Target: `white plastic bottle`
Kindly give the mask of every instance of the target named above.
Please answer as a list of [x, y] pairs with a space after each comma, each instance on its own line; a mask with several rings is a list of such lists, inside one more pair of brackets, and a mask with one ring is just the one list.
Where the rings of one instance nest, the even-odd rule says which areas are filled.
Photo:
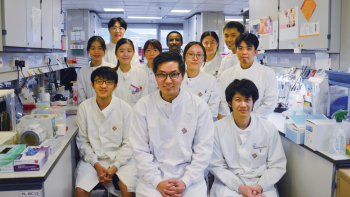
[[335, 112], [334, 116], [336, 116], [336, 122], [333, 134], [332, 135], [330, 138], [329, 145], [329, 153], [337, 155], [344, 154], [346, 153], [346, 136], [344, 131], [342, 128], [342, 121], [344, 117], [345, 114], [349, 112], [345, 110], [337, 110], [339, 111]]

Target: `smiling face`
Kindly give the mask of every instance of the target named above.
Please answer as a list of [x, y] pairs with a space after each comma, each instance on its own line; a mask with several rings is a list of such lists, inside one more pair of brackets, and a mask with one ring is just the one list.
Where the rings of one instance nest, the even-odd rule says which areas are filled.
[[235, 40], [240, 34], [237, 29], [238, 28], [226, 28], [224, 31], [224, 40], [226, 45], [230, 50], [234, 51], [236, 50], [235, 41]]
[[253, 99], [251, 95], [248, 99], [246, 96], [245, 96], [237, 92], [236, 92], [232, 99], [231, 104], [230, 102], [228, 103], [231, 108], [232, 108], [233, 112], [233, 116], [236, 120], [236, 118], [240, 118], [244, 119], [245, 118], [250, 117], [250, 114], [253, 107]]
[[117, 49], [116, 55], [120, 63], [124, 65], [130, 64], [131, 61], [134, 54], [134, 52], [131, 44], [130, 43], [126, 43], [122, 45]]
[[89, 48], [89, 53], [91, 57], [93, 60], [98, 62], [101, 61], [105, 53], [105, 51], [102, 47], [101, 43], [98, 41], [94, 41], [91, 45], [90, 50]]
[[181, 47], [183, 43], [181, 41], [181, 36], [177, 33], [171, 33], [168, 37], [167, 46], [168, 46], [170, 51], [176, 51], [180, 50]]
[[206, 36], [203, 40], [202, 43], [205, 48], [207, 56], [208, 55], [212, 55], [216, 53], [217, 48], [219, 44], [214, 37], [210, 36]]
[[113, 41], [114, 40], [116, 39], [117, 41], [124, 37], [124, 35], [126, 31], [123, 27], [122, 28], [119, 22], [116, 22], [113, 27], [109, 28], [109, 31]]
[[153, 47], [150, 43], [149, 45], [145, 52], [144, 53], [147, 60], [150, 64], [153, 64], [153, 61], [155, 58], [156, 57], [160, 54], [160, 52], [157, 48]]
[[[112, 97], [112, 95], [113, 91], [117, 88], [117, 84], [113, 83], [113, 85], [107, 85], [107, 82], [104, 82], [109, 80], [105, 79], [107, 78], [102, 78], [98, 76], [96, 76], [94, 80], [94, 83], [91, 83], [92, 87], [95, 91], [96, 95], [97, 98], [102, 99], [107, 99], [111, 97]], [[104, 81], [102, 84], [103, 85], [97, 85], [98, 81], [102, 81], [100, 80]]]
[[[187, 69], [194, 70], [199, 70], [202, 65], [203, 65], [204, 57], [204, 52], [202, 48], [197, 44], [196, 44], [192, 46], [191, 46], [187, 52], [186, 55], [185, 60], [187, 67]], [[199, 59], [198, 55], [202, 56]]]
[[242, 67], [245, 68], [249, 68], [254, 62], [254, 56], [256, 56], [258, 52], [253, 45], [247, 45], [245, 41], [242, 41], [237, 48], [237, 56], [239, 60]]

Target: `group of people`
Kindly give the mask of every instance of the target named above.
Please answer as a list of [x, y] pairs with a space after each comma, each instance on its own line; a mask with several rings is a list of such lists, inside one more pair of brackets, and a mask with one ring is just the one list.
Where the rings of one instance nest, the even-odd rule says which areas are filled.
[[181, 50], [183, 40], [182, 35], [177, 31], [170, 32], [166, 38], [169, 52], [162, 52], [161, 42], [152, 38], [144, 44], [144, 53], [148, 64], [140, 65], [131, 39], [123, 38], [128, 25], [121, 17], [111, 19], [108, 25], [112, 43], [106, 45], [102, 37], [94, 36], [88, 40], [87, 50], [92, 60], [89, 64], [81, 69], [78, 74], [78, 99], [80, 104], [77, 115], [77, 122], [79, 129], [76, 139], [81, 158], [75, 173], [76, 184], [75, 196], [90, 196], [93, 188], [104, 187], [113, 194], [119, 189], [123, 197], [135, 196], [140, 197], [171, 197], [188, 196], [203, 197], [208, 195], [205, 177], [209, 171], [215, 178], [210, 194], [211, 197], [274, 197], [278, 195], [275, 185], [286, 172], [286, 158], [277, 130], [273, 124], [266, 119], [274, 110], [277, 98], [277, 81], [273, 70], [258, 63], [255, 59], [259, 42], [255, 34], [244, 34], [244, 26], [238, 22], [230, 21], [223, 27], [225, 44], [232, 52], [223, 58], [218, 55], [219, 37], [213, 30], [202, 33], [200, 42], [192, 41], [186, 45], [182, 55]]

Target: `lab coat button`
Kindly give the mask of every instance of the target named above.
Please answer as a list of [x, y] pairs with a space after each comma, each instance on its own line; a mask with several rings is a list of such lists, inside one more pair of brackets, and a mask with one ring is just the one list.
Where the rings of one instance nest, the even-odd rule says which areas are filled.
[[165, 166], [164, 168], [165, 172], [167, 169]]
[[166, 141], [169, 143], [172, 141], [169, 139]]

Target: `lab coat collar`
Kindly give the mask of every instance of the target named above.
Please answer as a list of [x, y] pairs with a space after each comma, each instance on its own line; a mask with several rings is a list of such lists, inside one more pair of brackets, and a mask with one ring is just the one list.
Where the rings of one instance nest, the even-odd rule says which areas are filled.
[[105, 118], [110, 114], [113, 109], [114, 111], [114, 103], [116, 102], [114, 102], [117, 98], [113, 95], [112, 94], [112, 99], [108, 106], [105, 109], [101, 110], [98, 105], [97, 103], [96, 96], [94, 96], [93, 101], [95, 102], [92, 102], [94, 110], [104, 119]]
[[[184, 99], [186, 97], [186, 93], [187, 93], [185, 89], [184, 88], [180, 88], [180, 92], [178, 96], [172, 101], [172, 105], [173, 104], [181, 103]], [[170, 103], [166, 101], [161, 97], [161, 91], [159, 90], [157, 94], [156, 92], [157, 97], [156, 95], [157, 104], [161, 104], [159, 105], [166, 103]]]
[[237, 133], [248, 132], [252, 132], [253, 124], [255, 124], [255, 117], [252, 112], [250, 115], [251, 115], [250, 125], [249, 123], [248, 127], [244, 130], [240, 129], [236, 124], [233, 117], [233, 116], [232, 112], [229, 116], [231, 117], [229, 119], [230, 123], [230, 127], [234, 129], [232, 130], [239, 132]]
[[[93, 68], [97, 68], [102, 66], [105, 65], [105, 61], [103, 59], [102, 62], [99, 66]], [[92, 67], [92, 61], [90, 61], [89, 64], [90, 67]]]
[[187, 83], [188, 85], [189, 81], [193, 81], [197, 80], [201, 77], [202, 73], [202, 71], [199, 71], [199, 73], [196, 77], [192, 78], [189, 78], [187, 74], [187, 72], [185, 72], [184, 78], [185, 80], [186, 85]]
[[238, 69], [242, 72], [248, 72], [246, 73], [253, 72], [255, 69], [256, 71], [256, 69], [260, 64], [258, 62], [254, 60], [254, 61], [251, 67], [246, 69], [243, 69], [239, 63]]
[[125, 73], [122, 72], [120, 68], [120, 65], [117, 71], [118, 77], [121, 76], [125, 77], [124, 78], [124, 80], [125, 80], [130, 77], [131, 77], [132, 73], [134, 72], [136, 68], [135, 69], [132, 65], [129, 71]]

